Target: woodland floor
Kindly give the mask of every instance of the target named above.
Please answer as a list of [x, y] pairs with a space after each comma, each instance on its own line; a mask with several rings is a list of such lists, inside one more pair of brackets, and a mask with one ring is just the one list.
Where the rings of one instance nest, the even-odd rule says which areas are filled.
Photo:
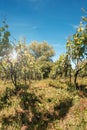
[[[32, 80], [31, 85], [24, 86], [26, 85], [20, 84], [17, 89], [12, 85], [11, 81], [5, 81], [7, 82], [0, 81], [0, 130], [87, 130], [87, 78], [82, 78], [84, 79], [79, 78], [78, 81], [79, 86], [80, 90], [75, 90], [74, 86], [69, 84], [68, 80], [62, 79], [58, 80], [60, 79], [55, 80], [49, 79], [37, 81], [33, 81]], [[26, 129], [22, 128], [26, 127]]]

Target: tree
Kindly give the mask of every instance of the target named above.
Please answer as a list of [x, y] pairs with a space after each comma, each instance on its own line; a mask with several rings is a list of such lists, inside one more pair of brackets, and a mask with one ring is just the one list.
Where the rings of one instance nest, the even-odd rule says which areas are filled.
[[79, 76], [82, 77], [82, 78], [87, 76], [87, 65], [80, 71]]
[[76, 32], [73, 36], [68, 39], [67, 44], [67, 52], [68, 52], [72, 62], [75, 64], [74, 80], [74, 83], [77, 90], [78, 87], [77, 82], [77, 78], [79, 73], [87, 64], [87, 24], [84, 29], [83, 26], [82, 22], [81, 22]]
[[50, 76], [51, 78], [55, 78], [59, 76], [62, 77], [66, 77], [71, 75], [70, 70], [71, 72], [71, 65], [67, 54], [64, 54], [60, 55], [59, 59], [56, 61], [52, 68], [51, 73], [50, 71]]
[[0, 64], [1, 78], [5, 77], [5, 75], [7, 79], [9, 74], [8, 71], [7, 67], [8, 69], [8, 65], [5, 63], [6, 59], [8, 56], [12, 48], [12, 44], [11, 46], [9, 39], [10, 35], [10, 32], [8, 30], [8, 26], [6, 22], [6, 20], [4, 20], [3, 23], [2, 27], [0, 27]]
[[39, 70], [40, 70], [42, 74], [42, 78], [44, 79], [48, 78], [53, 65], [53, 62], [47, 61], [40, 61], [36, 63], [39, 68]]
[[23, 79], [25, 82], [25, 86], [27, 82], [28, 79], [30, 82], [30, 78], [31, 79], [34, 72], [34, 58], [29, 52], [29, 51], [28, 47], [29, 49], [28, 45], [20, 43], [16, 45], [15, 50], [17, 54], [17, 55], [16, 59], [11, 59], [9, 56], [9, 60], [8, 63], [10, 64], [11, 72], [11, 78], [14, 85], [17, 86], [17, 83], [18, 85], [20, 80], [20, 83]]
[[4, 71], [4, 78], [11, 79], [11, 80], [15, 87], [16, 87], [23, 81], [24, 81], [26, 86], [27, 80], [31, 81], [30, 80], [33, 76], [35, 72], [34, 73], [35, 68], [35, 64], [34, 60], [35, 61], [33, 56], [29, 53], [29, 49], [28, 45], [20, 43], [19, 43], [16, 45], [15, 46], [8, 55], [4, 56], [0, 61], [0, 65], [2, 68], [2, 72], [1, 70], [2, 74]]
[[0, 27], [0, 57], [2, 57], [6, 55], [8, 55], [9, 52], [11, 48], [11, 45], [9, 41], [10, 33], [8, 30], [8, 25], [6, 24], [6, 20], [3, 21], [3, 25], [4, 26]]
[[52, 47], [46, 42], [39, 43], [37, 42], [32, 42], [29, 47], [30, 53], [34, 56], [36, 60], [43, 61], [52, 61], [52, 57], [53, 57], [55, 53]]
[[38, 66], [38, 70], [40, 71], [41, 75], [40, 77], [47, 78], [49, 77], [49, 74], [51, 70], [52, 66], [53, 63], [52, 58], [53, 57], [55, 53], [52, 47], [46, 42], [38, 43], [39, 42], [34, 42], [30, 44], [29, 49], [30, 53], [34, 56], [36, 62], [36, 66]]

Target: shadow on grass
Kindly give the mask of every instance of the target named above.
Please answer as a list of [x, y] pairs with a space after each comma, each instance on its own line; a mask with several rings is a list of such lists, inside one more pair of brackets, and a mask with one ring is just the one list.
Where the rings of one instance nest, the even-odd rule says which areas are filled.
[[67, 99], [69, 100], [61, 101], [59, 105], [54, 106], [54, 111], [52, 113], [48, 112], [44, 113], [36, 113], [32, 120], [33, 124], [36, 124], [37, 126], [37, 130], [42, 130], [40, 129], [46, 130], [49, 124], [56, 120], [59, 120], [64, 118], [68, 112], [70, 107], [72, 106], [72, 100], [71, 99]]
[[12, 103], [10, 101], [11, 98], [15, 93], [14, 89], [9, 88], [7, 87], [4, 93], [3, 94], [2, 96], [1, 94], [0, 101], [0, 110], [6, 107], [11, 105]]
[[74, 84], [71, 84], [67, 83], [68, 89], [67, 87], [67, 92], [68, 90], [70, 94], [71, 93], [77, 92], [78, 95], [83, 98], [83, 97], [87, 97], [87, 84], [83, 85], [83, 84], [78, 85], [77, 83], [77, 88], [75, 88]]
[[4, 92], [3, 95], [0, 96], [0, 110], [6, 107], [11, 105], [12, 103], [10, 101], [11, 97], [15, 95], [20, 95], [20, 94], [28, 89], [28, 86], [24, 86], [22, 83], [21, 85], [17, 86], [14, 88], [7, 87]]
[[[52, 121], [63, 119], [67, 114], [69, 110], [72, 105], [72, 99], [65, 99], [64, 101], [60, 101], [60, 104], [59, 104], [55, 106], [54, 107], [53, 111], [52, 112], [48, 111], [44, 112], [42, 111], [41, 113], [37, 106], [37, 103], [41, 103], [41, 101], [40, 97], [37, 97], [34, 93], [30, 93], [26, 91], [28, 90], [24, 88], [24, 89], [22, 88], [23, 91], [19, 94], [19, 96], [21, 100], [19, 106], [20, 104], [20, 108], [16, 108], [15, 113], [16, 113], [14, 117], [10, 116], [11, 117], [5, 117], [2, 119], [4, 126], [9, 126], [7, 125], [15, 124], [19, 126], [19, 127], [18, 130], [19, 130], [19, 128], [21, 128], [25, 126], [27, 129], [25, 130], [47, 130], [48, 127], [50, 123], [54, 122]], [[19, 89], [18, 91], [20, 91]], [[3, 128], [4, 130], [4, 127]]]
[[78, 85], [79, 95], [79, 96], [83, 97], [87, 97], [87, 84], [83, 85]]

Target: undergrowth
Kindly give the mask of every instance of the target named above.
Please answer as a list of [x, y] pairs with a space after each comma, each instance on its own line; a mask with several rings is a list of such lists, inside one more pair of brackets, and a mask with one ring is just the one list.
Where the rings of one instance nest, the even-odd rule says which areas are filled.
[[[47, 79], [47, 80], [36, 81], [32, 81], [32, 82], [31, 86], [25, 86], [22, 84], [18, 86], [18, 89], [16, 88], [9, 82], [5, 84], [1, 80], [0, 95], [0, 130], [20, 130], [25, 127], [25, 129], [23, 130], [86, 130], [87, 128], [87, 103], [86, 90], [86, 86], [81, 90], [75, 90], [73, 84], [71, 85], [67, 82], [56, 80]], [[81, 85], [81, 81], [79, 81], [79, 85]], [[86, 81], [83, 84], [87, 85]]]

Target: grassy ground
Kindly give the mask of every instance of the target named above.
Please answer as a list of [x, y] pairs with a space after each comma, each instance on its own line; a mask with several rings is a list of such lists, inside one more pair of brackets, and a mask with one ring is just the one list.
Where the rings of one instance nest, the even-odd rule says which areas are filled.
[[6, 83], [2, 81], [0, 81], [0, 130], [87, 130], [87, 78], [80, 79], [79, 77], [78, 82], [79, 86], [83, 87], [82, 88], [81, 90], [75, 90], [74, 86], [69, 84], [67, 79], [66, 83], [64, 79], [58, 80], [52, 80], [50, 79], [38, 81], [32, 81], [31, 86], [25, 86], [22, 84], [18, 86], [18, 89], [15, 89], [15, 88], [10, 81]]

